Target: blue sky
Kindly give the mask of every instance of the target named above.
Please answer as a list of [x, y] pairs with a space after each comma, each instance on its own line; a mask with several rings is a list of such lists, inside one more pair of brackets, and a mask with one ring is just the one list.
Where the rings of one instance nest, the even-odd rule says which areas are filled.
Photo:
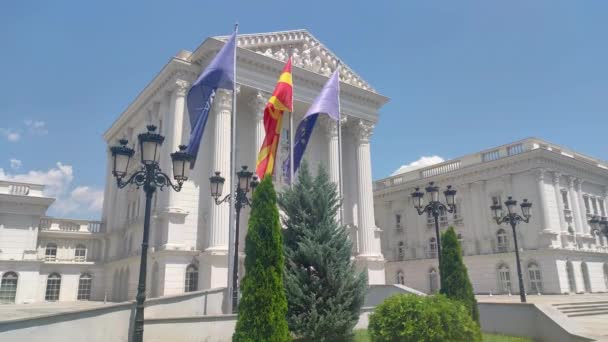
[[533, 135], [603, 159], [608, 159], [606, 127], [608, 110], [608, 46], [606, 42], [608, 1], [377, 1], [373, 2], [287, 1], [198, 1], [16, 1], [0, 4], [0, 169], [0, 177], [15, 179], [41, 179], [53, 184], [52, 193], [61, 199], [50, 214], [80, 217], [99, 216], [99, 193], [103, 189], [104, 147], [101, 135], [166, 61], [180, 49], [195, 49], [207, 36], [228, 34], [237, 19], [242, 33], [249, 33], [306, 28], [378, 90], [392, 99], [383, 109], [372, 140], [373, 178], [385, 177], [400, 166], [430, 155], [451, 158]]

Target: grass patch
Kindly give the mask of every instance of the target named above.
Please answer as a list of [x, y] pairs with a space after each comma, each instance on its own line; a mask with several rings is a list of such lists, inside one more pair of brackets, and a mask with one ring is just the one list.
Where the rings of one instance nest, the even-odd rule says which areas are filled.
[[483, 341], [486, 342], [533, 342], [533, 340], [528, 338], [520, 337], [516, 337], [503, 335], [495, 334], [489, 334], [483, 333]]
[[354, 330], [355, 336], [354, 342], [367, 342], [371, 341], [371, 339], [367, 330], [366, 329], [364, 330]]
[[[533, 340], [528, 338], [517, 337], [502, 335], [493, 334], [489, 334], [483, 333], [483, 341], [486, 342], [533, 342]], [[354, 330], [355, 336], [354, 342], [370, 342], [371, 339], [367, 330]]]

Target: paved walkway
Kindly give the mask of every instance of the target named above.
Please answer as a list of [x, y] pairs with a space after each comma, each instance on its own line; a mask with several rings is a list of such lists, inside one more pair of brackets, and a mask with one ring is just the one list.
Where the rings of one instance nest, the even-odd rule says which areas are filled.
[[[608, 293], [603, 294], [587, 294], [565, 295], [527, 295], [527, 302], [538, 304], [544, 304], [581, 303], [592, 303], [600, 301], [608, 301]], [[602, 315], [587, 316], [571, 317], [566, 318], [581, 328], [580, 332], [589, 333], [595, 336], [599, 336], [599, 341], [608, 341], [608, 315]], [[492, 296], [486, 295], [476, 295], [477, 301], [483, 303], [517, 303], [521, 301], [519, 295], [496, 295]]]

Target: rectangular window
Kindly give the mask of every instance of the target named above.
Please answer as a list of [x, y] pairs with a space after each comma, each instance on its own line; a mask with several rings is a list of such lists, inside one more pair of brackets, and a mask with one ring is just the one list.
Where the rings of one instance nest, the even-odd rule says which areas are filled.
[[605, 210], [604, 201], [603, 199], [598, 199], [599, 209], [600, 207], [601, 216], [604, 217], [606, 216]]
[[568, 194], [567, 190], [563, 190], [561, 191], [563, 206], [564, 204], [564, 209], [569, 210], [570, 208], [569, 203]]
[[586, 196], [583, 196], [584, 203], [587, 215], [588, 214], [592, 213], [591, 212], [589, 202], [589, 197], [585, 195]]
[[399, 226], [401, 222], [401, 216], [400, 214], [396, 214], [395, 217], [395, 223]]

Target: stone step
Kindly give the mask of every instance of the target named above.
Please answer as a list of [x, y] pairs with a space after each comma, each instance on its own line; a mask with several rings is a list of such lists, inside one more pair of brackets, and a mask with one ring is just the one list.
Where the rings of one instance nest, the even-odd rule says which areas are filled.
[[598, 310], [598, 311], [585, 312], [581, 313], [577, 313], [567, 314], [568, 317], [572, 317], [589, 316], [604, 315], [608, 314], [608, 310], [601, 310], [603, 311]]
[[552, 304], [553, 306], [557, 308], [565, 306], [577, 306], [581, 305], [598, 304], [608, 304], [608, 301], [589, 301], [585, 302], [576, 302], [560, 303]]
[[608, 306], [600, 306], [602, 307], [583, 308], [574, 309], [564, 310], [560, 310], [561, 312], [566, 314], [573, 313], [584, 312], [588, 312], [603, 311], [608, 310]]
[[568, 306], [561, 307], [555, 308], [560, 311], [565, 312], [572, 310], [583, 310], [596, 309], [600, 309], [604, 308], [608, 309], [608, 304], [590, 304], [588, 305]]

